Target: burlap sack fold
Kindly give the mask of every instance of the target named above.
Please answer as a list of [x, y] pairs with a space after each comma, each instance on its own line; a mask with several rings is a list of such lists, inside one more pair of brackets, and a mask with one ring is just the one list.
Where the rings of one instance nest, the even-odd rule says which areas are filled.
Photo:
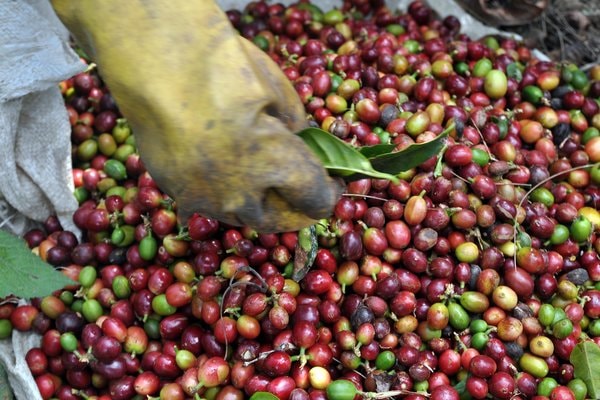
[[[72, 221], [72, 214], [78, 207], [73, 194], [70, 133], [70, 126], [58, 83], [85, 69], [84, 65], [68, 45], [68, 33], [56, 17], [47, 0], [0, 1], [0, 222], [0, 228], [20, 235], [50, 215], [57, 214], [64, 228], [78, 232]], [[42, 399], [25, 361], [25, 355], [29, 349], [39, 345], [40, 339], [39, 335], [14, 331], [12, 340], [0, 340], [0, 361], [7, 372], [10, 385], [15, 397], [20, 400], [35, 400]]]
[[76, 229], [72, 222], [72, 214], [78, 206], [72, 192], [70, 126], [58, 86], [59, 82], [70, 77], [83, 70], [85, 66], [69, 46], [68, 33], [56, 17], [47, 0], [0, 1], [0, 142], [0, 220], [0, 227], [20, 235], [32, 226], [32, 221], [42, 221], [50, 215], [57, 214], [65, 229]]
[[36, 347], [40, 346], [41, 339], [40, 335], [33, 333], [25, 333], [14, 330], [11, 340], [0, 340], [0, 362], [4, 368], [14, 397], [18, 400], [41, 400], [42, 398], [38, 391], [37, 386], [25, 360], [25, 356], [30, 349]]

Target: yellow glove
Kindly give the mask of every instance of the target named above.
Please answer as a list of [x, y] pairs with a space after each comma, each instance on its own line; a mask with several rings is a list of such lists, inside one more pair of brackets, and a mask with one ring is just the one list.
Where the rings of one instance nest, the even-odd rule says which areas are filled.
[[247, 225], [265, 232], [297, 230], [331, 213], [340, 191], [311, 151], [294, 133], [306, 126], [305, 112], [292, 85], [269, 57], [237, 34], [220, 8], [212, 0], [162, 0], [92, 1], [51, 0], [57, 14], [98, 67], [124, 115], [131, 123], [144, 164], [159, 186], [176, 200], [180, 220], [184, 223], [192, 213], [197, 212], [234, 225]]

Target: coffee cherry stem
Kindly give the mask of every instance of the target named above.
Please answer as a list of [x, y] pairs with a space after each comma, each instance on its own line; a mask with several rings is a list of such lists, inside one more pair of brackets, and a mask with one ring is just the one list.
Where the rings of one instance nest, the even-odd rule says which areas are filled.
[[[87, 288], [81, 287], [75, 292], [74, 297], [77, 298], [81, 298], [85, 300], [86, 300], [86, 298], [85, 293], [87, 292]], [[56, 268], [59, 269], [61, 268]]]
[[452, 175], [465, 183], [469, 184], [470, 182], [466, 179], [462, 177], [458, 174], [455, 172], [451, 170], [452, 171], [450, 171]]
[[353, 349], [354, 354], [358, 357], [360, 357], [361, 356], [360, 349], [362, 345], [359, 341]]
[[366, 195], [360, 194], [349, 193], [345, 193], [341, 195], [347, 197], [356, 197], [364, 199], [369, 199], [381, 201], [386, 202], [388, 199], [375, 196]]
[[89, 396], [82, 390], [80, 390], [73, 388], [71, 390], [72, 395], [79, 396], [85, 400], [89, 399], [93, 396]]
[[300, 361], [300, 365], [299, 363], [300, 368], [303, 368], [311, 358], [310, 355], [306, 356], [306, 349], [303, 347], [301, 347], [298, 354], [291, 357], [292, 362], [296, 361]]
[[[443, 163], [443, 156], [449, 147], [447, 139], [437, 155], [437, 160], [436, 165], [434, 171], [434, 177], [436, 178], [442, 176], [443, 168], [444, 164]], [[463, 127], [462, 122], [457, 123], [453, 122], [440, 134], [443, 135], [449, 134], [452, 130], [456, 129], [458, 131], [462, 134]]]
[[461, 211], [463, 209], [460, 207], [445, 207], [444, 209], [447, 215], [450, 217], [457, 212]]
[[227, 314], [237, 317], [235, 318], [239, 318], [241, 309], [241, 307], [232, 307], [225, 309], [223, 312], [223, 314]]
[[172, 198], [167, 198], [160, 201], [160, 206], [165, 209], [171, 211], [173, 210], [175, 202], [174, 201]]
[[364, 221], [360, 220], [356, 222], [358, 223], [356, 224], [360, 225], [363, 230], [369, 229], [368, 228], [368, 226]]
[[116, 211], [114, 212], [109, 214], [109, 218], [111, 226], [113, 226], [114, 229], [116, 229], [120, 227], [119, 221], [123, 215], [123, 213]]
[[[269, 355], [277, 351], [284, 351], [288, 349], [286, 348], [277, 348], [279, 349], [275, 349], [262, 352], [255, 358], [250, 360], [244, 360], [242, 364], [246, 367], [251, 365], [259, 361], [263, 360]], [[290, 357], [291, 360], [294, 361], [298, 360], [298, 355]], [[301, 354], [302, 352], [305, 349], [301, 349]]]
[[180, 226], [178, 230], [178, 232], [174, 238], [175, 240], [179, 240], [190, 241], [192, 240], [190, 236], [189, 235], [189, 231], [187, 227], [188, 226]]
[[455, 338], [458, 348], [459, 352], [463, 352], [467, 350], [468, 348], [463, 341], [462, 341], [458, 332], [454, 331], [453, 334]]
[[497, 186], [502, 186], [509, 185], [515, 187], [528, 187], [532, 185], [528, 183], [518, 183], [510, 182], [512, 183], [502, 182], [495, 182], [493, 183]]
[[[237, 272], [248, 272], [254, 275], [261, 283], [261, 285], [255, 285], [260, 288], [264, 288], [265, 292], [268, 287], [268, 285], [265, 279], [253, 268], [249, 266], [243, 266], [239, 268], [239, 269], [236, 273], [237, 275]], [[232, 279], [234, 278], [233, 276]], [[252, 282], [247, 282], [250, 283]]]
[[390, 318], [393, 322], [397, 322], [398, 321], [398, 317], [393, 313], [394, 312], [388, 311], [385, 316], [388, 318]]
[[473, 127], [474, 127], [481, 139], [481, 142], [490, 158], [490, 161], [497, 161], [497, 159], [494, 155], [490, 150], [482, 133], [478, 126], [473, 119], [474, 118], [470, 118]]
[[[237, 286], [244, 285], [249, 285], [255, 287], [263, 293], [265, 293], [268, 287], [266, 282], [254, 269], [249, 266], [245, 266], [239, 268], [229, 280], [229, 284], [224, 293], [223, 298], [227, 295], [227, 293]], [[253, 282], [234, 282], [235, 276], [240, 272], [250, 272], [258, 278], [261, 283], [260, 285]], [[225, 311], [223, 309], [221, 304], [220, 312], [222, 317]], [[220, 274], [218, 270], [215, 274], [216, 275]]]
[[441, 176], [442, 176], [444, 163], [443, 165], [443, 157], [445, 153], [449, 146], [448, 147], [447, 141], [442, 148], [440, 150], [437, 156], [437, 160], [436, 165], [434, 171], [434, 177], [437, 178]]
[[92, 347], [89, 347], [87, 351], [83, 354], [80, 353], [78, 349], [73, 352], [81, 362], [84, 362], [89, 364], [90, 362], [96, 360], [96, 359], [92, 353]]
[[289, 343], [284, 343], [278, 346], [277, 346], [276, 350], [287, 352], [294, 350], [297, 348], [294, 344], [287, 342]]
[[201, 382], [193, 388], [194, 395], [194, 399], [196, 400], [200, 400], [201, 399], [197, 392], [204, 387], [204, 383]]
[[590, 168], [595, 166], [600, 165], [600, 163], [594, 163], [592, 164], [587, 164], [575, 167], [570, 168], [566, 170], [552, 175], [541, 181], [535, 185], [527, 192], [525, 194], [519, 203], [519, 207], [522, 207], [525, 201], [534, 190], [544, 185], [548, 182], [559, 176], [573, 171]]
[[469, 234], [476, 238], [480, 247], [484, 249], [490, 248], [491, 246], [488, 242], [484, 240], [480, 230], [479, 228], [476, 228], [469, 230]]

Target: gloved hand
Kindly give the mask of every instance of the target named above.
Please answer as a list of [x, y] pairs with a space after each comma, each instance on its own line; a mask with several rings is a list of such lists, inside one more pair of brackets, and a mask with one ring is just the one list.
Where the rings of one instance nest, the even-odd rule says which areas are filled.
[[167, 2], [157, 0], [89, 1], [51, 0], [55, 10], [91, 58], [98, 64], [99, 72], [108, 85], [121, 110], [133, 127], [142, 160], [160, 188], [176, 200], [180, 219], [183, 223], [195, 211], [234, 225], [247, 225], [262, 231], [281, 231], [296, 230], [330, 214], [340, 190], [302, 140], [293, 134], [307, 125], [303, 108], [291, 84], [268, 56], [237, 34], [219, 7], [211, 0], [178, 0]]

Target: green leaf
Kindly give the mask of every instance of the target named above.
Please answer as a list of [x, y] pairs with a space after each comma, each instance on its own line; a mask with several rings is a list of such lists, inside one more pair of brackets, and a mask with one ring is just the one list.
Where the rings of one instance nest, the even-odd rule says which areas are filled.
[[531, 236], [526, 232], [520, 229], [517, 233], [517, 240], [520, 247], [531, 247], [532, 243]]
[[444, 154], [447, 149], [447, 145], [444, 145], [438, 154], [438, 157], [434, 171], [434, 177], [436, 178], [442, 176], [444, 164], [443, 159]]
[[574, 367], [574, 376], [581, 379], [585, 382], [588, 389], [589, 398], [599, 398], [600, 394], [600, 371], [597, 367], [600, 363], [600, 347], [592, 341], [585, 341], [577, 344], [571, 353], [570, 358], [570, 362]]
[[432, 157], [438, 154], [443, 147], [449, 130], [447, 130], [434, 139], [428, 142], [417, 144], [412, 144], [400, 151], [391, 153], [383, 154], [370, 159], [373, 168], [378, 171], [390, 174], [397, 174], [415, 167], [423, 163]]
[[0, 299], [12, 295], [23, 298], [43, 297], [74, 282], [32, 253], [23, 240], [7, 232], [0, 230], [0, 273], [2, 277], [0, 280]]
[[500, 133], [500, 138], [503, 139], [506, 135], [508, 131], [509, 122], [507, 118], [505, 116], [502, 116], [498, 117], [492, 117], [491, 120], [498, 126]]
[[519, 83], [522, 79], [522, 74], [520, 69], [519, 68], [517, 63], [511, 63], [506, 67], [507, 77], [512, 78], [518, 81]]
[[466, 392], [467, 394], [466, 387], [466, 380], [467, 380], [466, 378], [459, 381], [455, 386], [454, 384], [455, 391], [456, 389], [460, 396], [463, 396]]
[[498, 120], [497, 124], [499, 128], [500, 134], [500, 138], [503, 139], [505, 138], [508, 132], [508, 124], [509, 126], [508, 119], [504, 117]]
[[308, 128], [299, 132], [298, 134], [320, 160], [324, 167], [332, 174], [347, 177], [357, 174], [361, 174], [375, 178], [387, 179], [396, 182], [397, 178], [393, 175], [375, 170], [367, 158], [357, 150], [333, 135], [318, 128]]
[[368, 158], [372, 158], [380, 155], [392, 152], [396, 146], [395, 144], [379, 144], [377, 145], [360, 147], [358, 150], [362, 155]]
[[294, 267], [292, 277], [292, 279], [298, 282], [304, 278], [309, 271], [315, 260], [318, 248], [318, 242], [315, 224], [309, 227], [301, 229], [298, 233], [298, 244], [296, 245], [294, 257]]
[[259, 391], [260, 392], [256, 392], [248, 399], [251, 400], [278, 400], [278, 397], [269, 392], [265, 392]]

